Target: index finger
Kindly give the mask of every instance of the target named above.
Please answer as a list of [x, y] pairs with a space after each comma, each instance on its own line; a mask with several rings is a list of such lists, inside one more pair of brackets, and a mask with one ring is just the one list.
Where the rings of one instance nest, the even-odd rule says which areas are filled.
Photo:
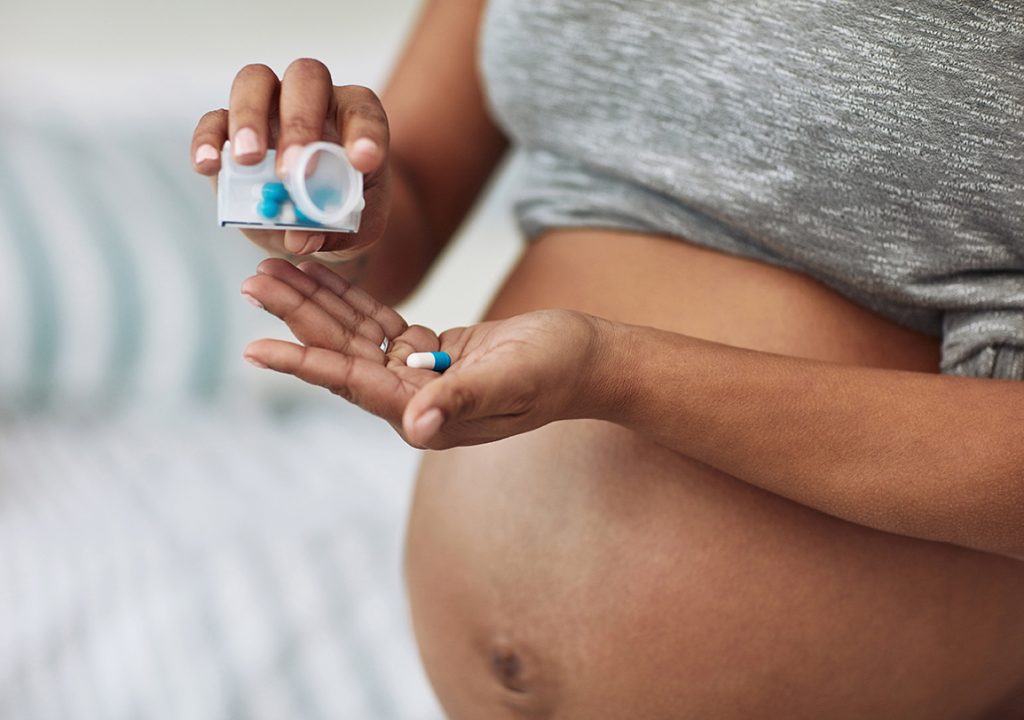
[[225, 108], [208, 112], [201, 117], [193, 134], [191, 149], [193, 166], [199, 174], [215, 177], [221, 166], [220, 151], [227, 137], [228, 127], [228, 112]]
[[379, 363], [318, 347], [306, 347], [282, 340], [264, 339], [251, 342], [242, 354], [250, 363], [294, 376], [310, 384], [318, 385], [374, 414], [400, 426], [402, 413], [412, 393], [397, 375]]

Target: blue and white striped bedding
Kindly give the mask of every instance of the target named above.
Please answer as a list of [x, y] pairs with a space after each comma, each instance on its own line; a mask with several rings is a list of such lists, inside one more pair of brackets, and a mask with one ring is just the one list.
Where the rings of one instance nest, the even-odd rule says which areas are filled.
[[87, 423], [76, 417], [16, 420], [3, 423], [0, 436], [0, 717], [24, 720], [206, 719], [425, 719], [439, 716], [420, 668], [408, 626], [400, 574], [400, 545], [415, 453], [391, 442], [391, 430], [354, 411], [322, 411], [275, 419], [212, 413], [158, 419], [128, 416]]
[[238, 356], [247, 339], [281, 333], [280, 324], [238, 298], [238, 286], [261, 256], [235, 233], [215, 227], [212, 193], [187, 165], [188, 128], [78, 128], [69, 117], [61, 127], [0, 116], [0, 717], [33, 720], [333, 718], [417, 720], [440, 717], [417, 660], [406, 616], [400, 573], [400, 542], [416, 456], [384, 423], [287, 378], [249, 368]]
[[236, 234], [216, 227], [212, 193], [206, 181], [190, 172], [187, 155], [188, 129], [81, 128], [39, 125], [0, 114], [0, 333], [0, 398], [4, 407], [33, 408], [78, 403], [91, 408], [156, 401], [218, 400], [233, 392], [243, 394], [254, 377], [237, 362], [243, 342], [264, 329], [279, 332], [277, 325], [255, 314], [238, 299], [238, 285], [254, 268], [261, 254]]

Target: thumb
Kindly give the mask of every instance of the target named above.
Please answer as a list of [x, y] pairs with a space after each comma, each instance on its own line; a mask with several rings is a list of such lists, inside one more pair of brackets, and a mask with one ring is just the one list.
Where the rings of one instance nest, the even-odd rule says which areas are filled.
[[510, 379], [507, 375], [495, 377], [493, 373], [474, 368], [461, 370], [450, 370], [440, 377], [422, 387], [409, 402], [403, 414], [402, 425], [407, 438], [413, 445], [438, 449], [461, 444], [459, 437], [450, 435], [450, 431], [465, 421], [508, 413], [510, 392], [502, 386]]

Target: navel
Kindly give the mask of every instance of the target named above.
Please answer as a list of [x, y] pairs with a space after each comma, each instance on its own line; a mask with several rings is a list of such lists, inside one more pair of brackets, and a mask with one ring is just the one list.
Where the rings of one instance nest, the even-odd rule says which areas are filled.
[[554, 711], [558, 703], [557, 680], [552, 674], [551, 662], [542, 662], [533, 649], [520, 642], [513, 642], [504, 637], [491, 642], [489, 650], [490, 673], [496, 682], [498, 694], [503, 705], [514, 712], [516, 717], [544, 720], [555, 716]]

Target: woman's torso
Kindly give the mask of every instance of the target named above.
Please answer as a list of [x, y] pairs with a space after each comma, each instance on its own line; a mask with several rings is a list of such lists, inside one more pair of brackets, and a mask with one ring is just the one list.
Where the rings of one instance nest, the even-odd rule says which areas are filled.
[[921, 332], [944, 337], [944, 371], [1024, 379], [1024, 4], [1002, 1], [919, 0], [895, 5], [883, 0], [741, 0], [737, 2], [638, 0], [491, 0], [481, 36], [481, 69], [495, 116], [527, 156], [527, 176], [518, 204], [518, 218], [528, 235], [580, 224], [662, 234], [803, 271], [857, 302]]
[[[959, 548], [889, 535], [837, 520], [758, 490], [610, 424], [572, 420], [493, 444], [428, 454], [421, 471], [407, 539], [407, 574], [414, 624], [428, 673], [453, 720], [468, 718], [650, 719], [759, 717], [915, 720], [1020, 717], [985, 713], [1024, 678], [1024, 564]], [[498, 296], [489, 316], [500, 317], [545, 307], [566, 307], [751, 348], [841, 362], [921, 370], [935, 366], [937, 343], [882, 320], [796, 273], [657, 237], [584, 230], [553, 232], [532, 245]]]
[[[1010, 231], [1021, 225], [1008, 190], [1022, 172], [979, 139], [971, 151], [1001, 161], [977, 204], [949, 168], [965, 162], [962, 149], [904, 143], [915, 129], [898, 118], [900, 92], [920, 92], [892, 66], [890, 87], [875, 87], [857, 68], [908, 42], [892, 35], [905, 11], [849, 2], [629, 3], [495, 0], [487, 18], [482, 58], [494, 108], [531, 163], [518, 214], [534, 241], [496, 299], [490, 317], [561, 306], [759, 350], [857, 364], [932, 372], [939, 365], [940, 343], [872, 314], [807, 275], [935, 335], [952, 312], [983, 316], [966, 338], [977, 363], [949, 368], [979, 374], [1015, 373], [1021, 247]], [[996, 708], [1024, 686], [1024, 564], [973, 551], [876, 532], [823, 515], [747, 485], [610, 424], [573, 420], [491, 445], [427, 454], [410, 519], [406, 562], [412, 614], [427, 669], [450, 716], [460, 718], [928, 718], [1018, 718], [1024, 709]], [[863, 50], [859, 60], [824, 57], [853, 73], [846, 111], [825, 112], [814, 93], [843, 100], [842, 87], [804, 75], [787, 84], [775, 54], [783, 37], [792, 61], [816, 68], [836, 36]], [[1014, 34], [1021, 13], [1006, 3], [929, 3], [920, 6], [965, 16], [1000, 9]], [[922, 167], [937, 167], [952, 183], [933, 207], [920, 202]], [[1020, 133], [1015, 102], [992, 94], [988, 100], [1009, 110], [994, 139]], [[914, 118], [924, 138], [957, 126], [954, 114]], [[920, 63], [943, 47], [934, 27], [921, 35]], [[848, 35], [831, 22], [834, 11], [861, 24]], [[955, 282], [967, 277], [981, 289], [960, 298]], [[875, 118], [887, 105], [897, 101], [887, 130]], [[943, 272], [921, 266], [920, 256], [947, 264]], [[893, 20], [864, 27], [869, 10]], [[774, 45], [761, 46], [765, 23], [774, 28]], [[678, 54], [679, 64], [665, 64], [665, 47]], [[724, 250], [734, 256], [695, 247], [682, 239]]]

